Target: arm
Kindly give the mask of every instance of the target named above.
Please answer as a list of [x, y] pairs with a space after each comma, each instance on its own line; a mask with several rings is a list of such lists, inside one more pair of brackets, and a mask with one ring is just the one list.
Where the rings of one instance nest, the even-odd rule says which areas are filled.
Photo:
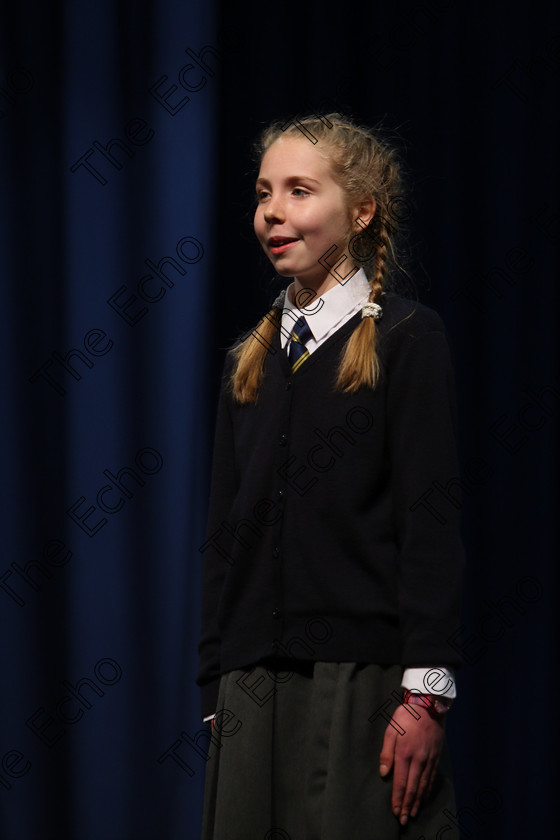
[[224, 578], [228, 568], [228, 561], [221, 546], [220, 525], [227, 518], [238, 488], [238, 479], [235, 464], [233, 429], [229, 394], [226, 387], [232, 363], [229, 355], [224, 365], [215, 429], [208, 522], [205, 541], [199, 549], [204, 559], [200, 640], [198, 649], [200, 660], [197, 682], [201, 690], [201, 711], [204, 719], [216, 710], [220, 674], [220, 639], [218, 623], [218, 606]]
[[387, 418], [390, 452], [395, 530], [399, 549], [398, 590], [403, 646], [403, 662], [406, 667], [428, 667], [433, 663], [451, 667], [462, 664], [447, 640], [456, 628], [459, 612], [464, 553], [460, 535], [460, 484], [456, 445], [454, 385], [450, 351], [443, 329], [426, 331], [417, 338], [404, 336], [390, 366], [388, 380]]
[[[433, 662], [451, 667], [460, 663], [447, 641], [456, 626], [460, 600], [460, 586], [464, 560], [459, 528], [460, 499], [457, 493], [459, 472], [456, 453], [454, 387], [452, 365], [446, 336], [438, 316], [432, 313], [432, 323], [419, 335], [401, 335], [388, 369], [388, 402], [387, 409], [396, 533], [399, 545], [398, 586], [404, 661], [409, 676], [413, 668], [428, 667]], [[437, 768], [444, 738], [444, 717], [433, 718], [426, 709], [399, 705], [392, 718], [405, 733], [401, 735], [391, 724], [387, 728], [380, 757], [380, 773], [385, 776], [393, 769], [393, 811], [404, 826], [409, 815], [416, 815], [421, 802], [429, 793]]]

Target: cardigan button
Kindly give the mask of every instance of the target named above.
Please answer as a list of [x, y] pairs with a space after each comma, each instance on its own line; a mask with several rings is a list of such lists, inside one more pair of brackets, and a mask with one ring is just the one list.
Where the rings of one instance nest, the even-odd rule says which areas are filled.
[[290, 389], [292, 385], [291, 379], [286, 382], [286, 390], [290, 390]]
[[281, 612], [278, 608], [274, 608], [272, 612], [272, 617], [276, 619], [280, 619], [282, 614]]
[[282, 500], [284, 496], [284, 491], [281, 489], [279, 489], [277, 493], [277, 498], [280, 500]]
[[284, 446], [286, 445], [288, 441], [288, 437], [284, 434], [282, 434], [279, 439], [279, 444], [280, 446]]
[[272, 556], [275, 558], [278, 558], [280, 554], [280, 551], [279, 546], [275, 546], [272, 552]]

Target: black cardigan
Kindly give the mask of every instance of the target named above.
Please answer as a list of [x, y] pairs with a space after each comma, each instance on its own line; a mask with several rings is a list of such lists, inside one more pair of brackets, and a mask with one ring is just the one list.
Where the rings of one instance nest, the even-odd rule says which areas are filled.
[[219, 675], [273, 656], [322, 661], [352, 661], [411, 666], [460, 665], [460, 660], [447, 639], [457, 628], [464, 554], [459, 531], [459, 472], [456, 455], [454, 382], [449, 346], [442, 320], [432, 309], [395, 295], [383, 297], [383, 317], [377, 324], [382, 377], [376, 389], [361, 388], [354, 394], [337, 393], [332, 388], [340, 351], [362, 317], [360, 311], [321, 344], [293, 375], [278, 332], [267, 354], [263, 381], [256, 405], [235, 404], [227, 385], [233, 359], [227, 354], [217, 416], [207, 537], [202, 547], [204, 573], [199, 675], [203, 717], [216, 710]]

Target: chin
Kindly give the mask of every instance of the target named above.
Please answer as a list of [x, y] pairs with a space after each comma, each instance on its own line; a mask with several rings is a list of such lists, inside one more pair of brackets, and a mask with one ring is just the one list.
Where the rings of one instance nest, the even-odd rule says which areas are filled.
[[297, 268], [295, 271], [293, 268], [283, 267], [273, 263], [275, 270], [277, 274], [283, 277], [294, 277], [297, 273]]

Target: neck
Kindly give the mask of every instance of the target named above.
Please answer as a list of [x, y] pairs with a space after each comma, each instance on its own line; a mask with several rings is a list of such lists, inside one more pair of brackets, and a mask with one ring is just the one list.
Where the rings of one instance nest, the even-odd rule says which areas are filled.
[[291, 302], [296, 304], [301, 309], [307, 307], [317, 298], [336, 286], [340, 282], [331, 274], [327, 271], [324, 276], [318, 280], [308, 280], [298, 277], [294, 277], [293, 282], [289, 288], [289, 293]]

